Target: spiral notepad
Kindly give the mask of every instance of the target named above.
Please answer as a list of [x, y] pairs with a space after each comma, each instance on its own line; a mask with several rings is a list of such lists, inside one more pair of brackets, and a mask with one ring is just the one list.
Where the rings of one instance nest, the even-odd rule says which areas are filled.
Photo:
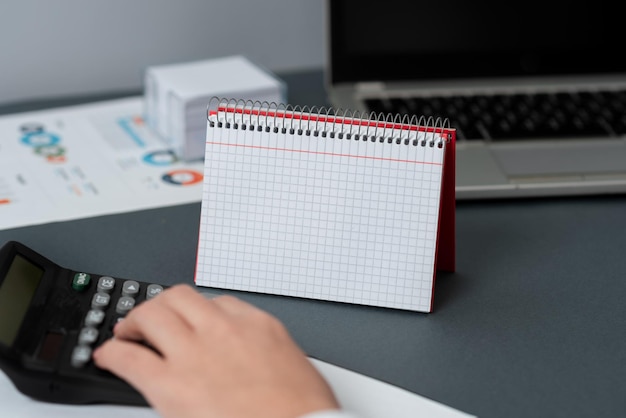
[[196, 285], [427, 312], [432, 311], [435, 270], [454, 270], [454, 149], [455, 131], [447, 126], [445, 121], [404, 116], [376, 116], [347, 111], [320, 110], [271, 104], [220, 100], [208, 112], [204, 180], [196, 273]]

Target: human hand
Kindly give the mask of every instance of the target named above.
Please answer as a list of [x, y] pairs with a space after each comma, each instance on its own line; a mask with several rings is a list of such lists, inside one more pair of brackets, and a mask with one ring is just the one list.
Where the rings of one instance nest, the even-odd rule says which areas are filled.
[[[224, 295], [209, 300], [188, 285], [176, 285], [132, 310], [126, 318], [114, 327], [114, 337], [94, 352], [94, 362], [100, 367], [110, 371], [133, 385], [164, 418], [271, 418], [294, 418], [310, 412], [340, 408], [331, 389], [290, 336], [282, 324], [273, 316], [235, 297]], [[159, 353], [152, 350], [138, 341], [146, 342]]]

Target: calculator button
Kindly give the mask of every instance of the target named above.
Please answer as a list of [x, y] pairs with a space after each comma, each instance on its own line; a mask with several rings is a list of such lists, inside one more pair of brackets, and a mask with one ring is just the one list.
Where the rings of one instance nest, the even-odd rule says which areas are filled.
[[113, 289], [115, 285], [115, 279], [111, 277], [107, 276], [102, 276], [98, 281], [97, 287], [97, 291], [100, 292], [110, 293]]
[[89, 286], [91, 277], [89, 274], [85, 273], [76, 273], [74, 276], [72, 283], [72, 288], [75, 290], [79, 291], [83, 291]]
[[89, 310], [86, 316], [85, 321], [85, 325], [89, 326], [100, 325], [103, 321], [105, 317], [105, 312], [101, 310], [97, 310], [93, 309]]
[[78, 343], [81, 345], [90, 345], [96, 342], [97, 338], [98, 338], [99, 332], [96, 328], [90, 327], [85, 327], [80, 331], [78, 339]]
[[138, 282], [133, 280], [129, 280], [124, 282], [122, 289], [122, 295], [125, 296], [133, 296], [133, 297], [137, 295], [140, 287]]
[[108, 306], [108, 305], [110, 301], [110, 295], [106, 293], [99, 292], [93, 295], [91, 307], [94, 309], [102, 309]]
[[157, 284], [149, 284], [147, 288], [146, 295], [146, 299], [152, 299], [163, 291], [163, 287]]
[[92, 352], [91, 348], [87, 346], [80, 345], [75, 347], [72, 353], [70, 362], [73, 367], [79, 368], [84, 366], [90, 360]]
[[115, 309], [118, 314], [122, 314], [123, 315], [129, 312], [135, 305], [135, 300], [131, 297], [125, 296], [121, 296], [123, 297], [120, 297], [116, 305]]

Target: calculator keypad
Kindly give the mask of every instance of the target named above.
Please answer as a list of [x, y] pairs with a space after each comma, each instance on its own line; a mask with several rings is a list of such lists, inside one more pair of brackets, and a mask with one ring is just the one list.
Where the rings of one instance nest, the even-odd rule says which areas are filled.
[[[70, 362], [73, 367], [82, 368], [90, 361], [94, 346], [97, 342], [99, 337], [110, 330], [104, 329], [106, 322], [112, 327], [127, 314], [141, 301], [151, 299], [161, 293], [164, 289], [162, 285], [141, 283], [134, 280], [122, 280], [107, 276], [102, 276], [97, 280], [96, 291], [91, 298], [90, 307], [83, 321], [83, 326], [78, 335], [77, 343], [72, 352]], [[77, 291], [85, 290], [75, 285], [77, 281], [82, 284], [89, 275], [85, 273], [76, 273], [73, 282], [73, 288]], [[118, 285], [121, 281], [121, 291], [116, 295], [114, 290]]]

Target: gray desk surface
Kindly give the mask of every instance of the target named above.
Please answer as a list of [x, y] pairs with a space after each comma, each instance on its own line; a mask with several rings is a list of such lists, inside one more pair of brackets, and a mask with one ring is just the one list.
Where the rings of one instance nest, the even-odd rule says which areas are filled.
[[[423, 314], [352, 305], [248, 293], [234, 293], [279, 317], [308, 354], [396, 385], [482, 418], [549, 417], [625, 417], [626, 413], [626, 196], [598, 196], [594, 197], [457, 202], [457, 273], [437, 275], [434, 313]], [[68, 268], [171, 284], [183, 282], [192, 284], [200, 204], [187, 205], [0, 231], [0, 242], [18, 239]], [[282, 75], [290, 87], [289, 101], [294, 104], [326, 105], [321, 72]], [[2, 113], [75, 103], [89, 98], [76, 98], [0, 107]]]

